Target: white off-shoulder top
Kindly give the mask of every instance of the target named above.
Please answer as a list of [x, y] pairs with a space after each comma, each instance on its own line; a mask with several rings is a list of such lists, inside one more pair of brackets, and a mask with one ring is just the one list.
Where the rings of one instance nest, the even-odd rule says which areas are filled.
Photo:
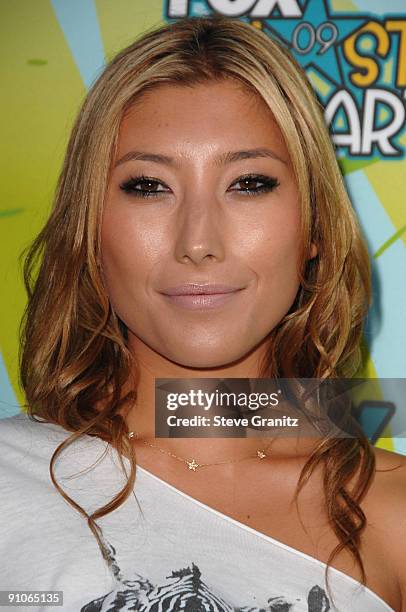
[[[134, 492], [121, 507], [98, 520], [111, 563], [106, 563], [84, 517], [69, 505], [56, 490], [50, 479], [49, 463], [56, 446], [70, 434], [64, 428], [51, 424], [34, 422], [22, 413], [0, 420], [0, 555], [1, 561], [0, 590], [27, 591], [63, 591], [63, 606], [37, 604], [26, 609], [82, 612], [135, 610], [145, 612], [177, 611], [198, 612], [350, 612], [393, 612], [392, 608], [376, 594], [339, 570], [330, 568], [330, 582], [334, 599], [332, 603], [326, 588], [324, 563], [226, 516], [180, 491], [138, 465]], [[55, 467], [57, 480], [68, 494], [88, 512], [93, 512], [113, 497], [123, 485], [124, 477], [119, 466], [117, 451], [98, 438], [86, 436], [64, 450]]]

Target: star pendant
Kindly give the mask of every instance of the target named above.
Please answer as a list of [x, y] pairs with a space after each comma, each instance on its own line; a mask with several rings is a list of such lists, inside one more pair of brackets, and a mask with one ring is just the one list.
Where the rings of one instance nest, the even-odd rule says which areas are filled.
[[199, 467], [199, 464], [194, 461], [196, 460], [192, 459], [192, 461], [188, 461], [186, 460], [187, 465], [190, 470], [196, 471], [197, 467]]
[[257, 450], [257, 454], [258, 458], [262, 459], [266, 457], [267, 456], [265, 452], [260, 450]]

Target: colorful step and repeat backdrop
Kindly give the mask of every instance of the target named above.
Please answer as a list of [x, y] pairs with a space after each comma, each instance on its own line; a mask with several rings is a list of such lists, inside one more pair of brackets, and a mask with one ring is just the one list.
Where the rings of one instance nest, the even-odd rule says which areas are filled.
[[26, 302], [18, 256], [39, 230], [47, 217], [69, 132], [81, 100], [107, 60], [146, 30], [172, 19], [217, 13], [249, 22], [269, 35], [283, 40], [304, 68], [325, 110], [325, 118], [330, 128], [348, 190], [367, 239], [373, 266], [374, 301], [368, 316], [364, 339], [367, 358], [363, 376], [379, 379], [378, 399], [370, 402], [364, 397], [363, 418], [371, 438], [377, 445], [406, 454], [406, 397], [405, 389], [401, 382], [406, 380], [406, 128], [406, 5], [404, 0], [35, 0], [0, 0], [1, 79], [0, 116], [2, 120], [0, 202], [0, 417], [18, 413], [23, 397], [18, 384], [17, 360], [18, 326]]

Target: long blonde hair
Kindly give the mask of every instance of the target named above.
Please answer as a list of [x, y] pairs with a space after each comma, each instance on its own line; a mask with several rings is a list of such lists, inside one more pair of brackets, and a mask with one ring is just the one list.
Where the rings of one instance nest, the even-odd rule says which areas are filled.
[[[128, 427], [120, 412], [131, 407], [136, 399], [137, 363], [127, 346], [125, 327], [112, 310], [100, 272], [100, 237], [101, 217], [122, 116], [145, 92], [162, 84], [189, 85], [227, 78], [235, 79], [260, 96], [270, 108], [286, 142], [301, 198], [302, 254], [301, 286], [290, 311], [269, 334], [269, 350], [262, 370], [272, 376], [330, 378], [354, 376], [361, 362], [360, 345], [363, 321], [370, 302], [370, 266], [367, 250], [345, 188], [321, 107], [302, 69], [282, 45], [247, 23], [219, 17], [183, 19], [145, 34], [113, 58], [87, 95], [73, 129], [57, 187], [52, 215], [28, 251], [24, 266], [24, 276], [29, 299], [21, 330], [21, 382], [26, 394], [28, 415], [34, 419], [38, 416], [73, 432], [55, 451], [50, 464], [51, 477], [59, 492], [85, 517], [107, 562], [108, 558], [97, 520], [121, 505], [134, 490], [136, 457], [127, 439]], [[324, 465], [324, 491], [327, 516], [339, 542], [327, 561], [326, 574], [333, 558], [346, 547], [358, 563], [363, 584], [367, 581], [359, 550], [366, 519], [360, 505], [375, 471], [374, 455], [366, 436], [322, 440], [303, 468], [296, 491], [296, 497], [316, 467]], [[125, 486], [109, 503], [90, 515], [65, 493], [53, 476], [54, 460], [69, 443], [85, 434], [100, 437], [117, 448], [123, 470], [122, 454], [128, 456], [132, 467]], [[317, 243], [318, 255], [309, 261], [311, 241]], [[350, 492], [346, 486], [353, 477], [356, 483]], [[124, 384], [132, 390], [123, 396]]]

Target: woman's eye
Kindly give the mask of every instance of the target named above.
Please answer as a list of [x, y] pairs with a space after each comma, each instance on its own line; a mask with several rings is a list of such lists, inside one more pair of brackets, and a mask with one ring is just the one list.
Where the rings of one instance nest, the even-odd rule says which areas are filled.
[[156, 179], [141, 176], [139, 177], [133, 177], [121, 184], [119, 188], [126, 193], [140, 197], [155, 197], [167, 192], [170, 190], [165, 185]]
[[[160, 196], [171, 191], [168, 187], [160, 181], [151, 177], [140, 176], [138, 177], [132, 177], [128, 180], [120, 184], [120, 189], [126, 193], [138, 197], [148, 198]], [[278, 180], [273, 177], [262, 175], [247, 175], [241, 177], [230, 186], [229, 191], [240, 193], [244, 195], [257, 195], [270, 192], [280, 185]]]
[[229, 190], [249, 195], [252, 195], [270, 192], [280, 185], [277, 179], [273, 177], [262, 175], [248, 175], [241, 177], [233, 183]]

